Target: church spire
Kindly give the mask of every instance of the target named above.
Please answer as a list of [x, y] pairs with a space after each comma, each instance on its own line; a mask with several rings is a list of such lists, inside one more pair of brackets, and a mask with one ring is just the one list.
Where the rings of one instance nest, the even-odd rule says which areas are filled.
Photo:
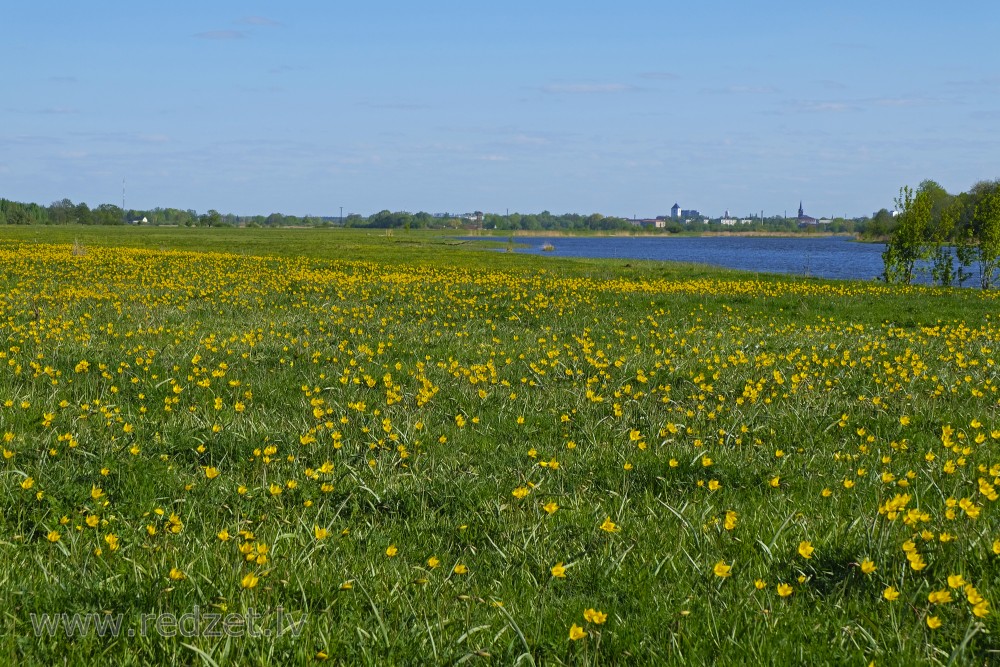
[[804, 212], [802, 204], [802, 202], [800, 199], [800, 203], [798, 211], [798, 217], [801, 218], [804, 216]]

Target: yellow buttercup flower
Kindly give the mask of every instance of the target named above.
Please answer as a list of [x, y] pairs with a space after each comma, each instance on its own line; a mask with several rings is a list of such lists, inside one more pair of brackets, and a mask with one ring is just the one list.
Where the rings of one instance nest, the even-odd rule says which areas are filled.
[[713, 572], [717, 577], [724, 578], [731, 576], [731, 572], [732, 566], [727, 564], [723, 561], [719, 560], [713, 567]]

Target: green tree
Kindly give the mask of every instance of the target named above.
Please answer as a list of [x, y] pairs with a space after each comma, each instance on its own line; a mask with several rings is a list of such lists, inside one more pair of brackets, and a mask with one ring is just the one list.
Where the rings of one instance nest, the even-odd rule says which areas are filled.
[[27, 225], [31, 223], [30, 217], [22, 206], [17, 205], [7, 210], [7, 223], [11, 225]]
[[884, 266], [883, 278], [888, 283], [912, 284], [917, 261], [928, 257], [926, 242], [928, 231], [930, 227], [933, 202], [932, 196], [927, 190], [914, 190], [908, 186], [903, 186], [896, 201], [897, 208], [900, 212], [897, 218], [897, 225], [893, 231], [882, 255]]
[[989, 289], [993, 286], [997, 270], [1000, 266], [1000, 182], [994, 182], [984, 186], [981, 190], [975, 208], [974, 219], [977, 241], [977, 249], [976, 258], [978, 262], [981, 288]]
[[203, 226], [214, 227], [218, 227], [222, 225], [222, 215], [217, 211], [211, 208], [207, 213], [202, 215], [199, 222]]

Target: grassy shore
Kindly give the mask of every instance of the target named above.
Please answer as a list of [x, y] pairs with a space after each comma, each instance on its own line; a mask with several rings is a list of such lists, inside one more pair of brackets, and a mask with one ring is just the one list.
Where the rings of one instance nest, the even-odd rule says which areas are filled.
[[[4, 632], [0, 652], [10, 664], [703, 664], [986, 664], [996, 660], [1000, 561], [997, 297], [993, 292], [915, 288], [747, 274], [692, 265], [565, 259], [483, 251], [442, 235], [341, 230], [248, 230], [52, 228], [0, 228], [3, 272], [0, 397], [0, 582]], [[43, 614], [90, 614], [86, 633], [41, 626]], [[100, 636], [94, 625], [116, 619], [121, 630]], [[206, 629], [213, 613], [232, 622]]]

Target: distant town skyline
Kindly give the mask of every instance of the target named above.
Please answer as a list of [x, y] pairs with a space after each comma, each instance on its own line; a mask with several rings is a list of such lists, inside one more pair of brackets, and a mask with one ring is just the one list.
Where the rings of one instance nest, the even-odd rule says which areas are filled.
[[512, 2], [494, 5], [447, 2], [296, 3], [180, 2], [165, 5], [130, 3], [44, 5], [17, 2], [5, 8], [0, 56], [8, 63], [0, 112], [0, 197], [45, 204], [63, 197], [92, 204], [121, 203], [121, 181], [127, 179], [129, 208], [176, 207], [249, 214], [337, 215], [340, 210], [367, 215], [379, 210], [569, 212], [646, 218], [667, 215], [673, 203], [711, 215], [788, 215], [801, 198], [811, 215], [857, 217], [891, 206], [900, 186], [932, 178], [951, 192], [967, 190], [976, 180], [1000, 178], [1000, 92], [993, 33], [1000, 20], [1000, 5], [977, 2], [973, 11], [949, 11], [925, 1], [876, 3], [707, 2], [681, 6], [657, 2]]

